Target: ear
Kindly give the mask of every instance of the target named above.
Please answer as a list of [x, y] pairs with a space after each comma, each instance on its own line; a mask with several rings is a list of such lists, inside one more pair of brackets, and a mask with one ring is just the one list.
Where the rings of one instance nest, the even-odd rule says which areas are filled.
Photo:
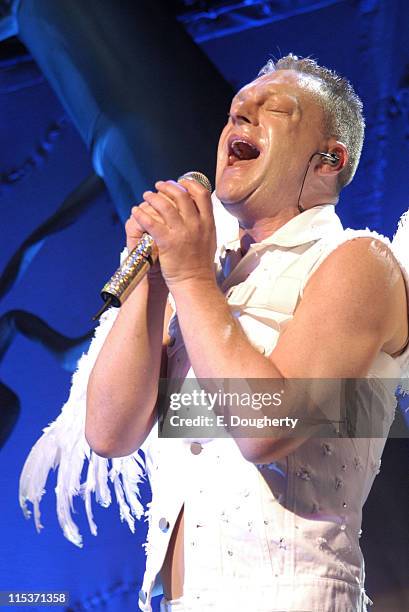
[[329, 154], [335, 155], [337, 159], [336, 163], [329, 162], [325, 157], [321, 157], [321, 159], [317, 165], [317, 172], [322, 176], [336, 176], [344, 169], [348, 162], [349, 158], [348, 150], [344, 143], [337, 141], [334, 139], [329, 139], [327, 146], [324, 150]]

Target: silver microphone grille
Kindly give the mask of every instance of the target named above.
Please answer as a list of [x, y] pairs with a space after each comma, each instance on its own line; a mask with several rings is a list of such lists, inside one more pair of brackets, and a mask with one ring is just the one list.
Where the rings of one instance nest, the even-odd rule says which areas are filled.
[[196, 181], [206, 188], [211, 194], [212, 190], [212, 186], [207, 176], [200, 172], [196, 171], [190, 171], [183, 174], [183, 175], [178, 178], [178, 181], [182, 179], [187, 179]]

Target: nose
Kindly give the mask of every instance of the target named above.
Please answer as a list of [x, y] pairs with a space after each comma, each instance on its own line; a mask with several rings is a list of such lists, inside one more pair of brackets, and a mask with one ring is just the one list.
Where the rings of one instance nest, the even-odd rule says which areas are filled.
[[260, 104], [260, 98], [255, 89], [250, 87], [240, 93], [232, 105], [230, 115], [234, 124], [238, 124], [247, 123], [257, 125], [258, 123], [258, 111]]

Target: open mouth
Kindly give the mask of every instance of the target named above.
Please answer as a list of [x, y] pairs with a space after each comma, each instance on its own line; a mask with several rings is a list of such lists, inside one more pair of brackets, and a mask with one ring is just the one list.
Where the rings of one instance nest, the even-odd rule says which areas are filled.
[[241, 137], [233, 136], [229, 138], [228, 147], [228, 166], [231, 166], [239, 162], [253, 160], [259, 157], [260, 151], [253, 143], [248, 140]]

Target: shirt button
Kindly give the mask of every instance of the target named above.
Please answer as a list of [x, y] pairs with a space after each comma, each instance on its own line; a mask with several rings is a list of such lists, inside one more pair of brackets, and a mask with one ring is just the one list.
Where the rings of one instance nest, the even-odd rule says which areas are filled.
[[159, 526], [160, 530], [164, 532], [168, 531], [170, 525], [168, 520], [166, 518], [162, 517], [159, 521]]
[[202, 445], [198, 442], [192, 442], [190, 446], [191, 453], [195, 455], [199, 455], [202, 450]]
[[141, 589], [139, 592], [139, 598], [142, 603], [146, 603], [147, 597], [147, 593], [143, 590]]

